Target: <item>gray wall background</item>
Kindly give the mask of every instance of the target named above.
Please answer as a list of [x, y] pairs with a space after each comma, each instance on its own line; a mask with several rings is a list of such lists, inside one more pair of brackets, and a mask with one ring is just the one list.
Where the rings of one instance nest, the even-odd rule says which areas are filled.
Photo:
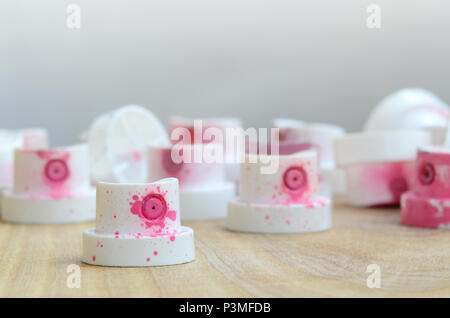
[[[170, 115], [204, 116], [240, 116], [248, 126], [266, 126], [271, 118], [284, 116], [311, 121], [324, 121], [342, 125], [351, 131], [360, 130], [369, 111], [382, 97], [398, 89], [411, 86], [428, 88], [446, 101], [450, 101], [450, 1], [440, 0], [310, 0], [306, 1], [296, 0], [74, 0], [0, 0], [0, 128], [15, 128], [41, 126], [49, 128], [54, 145], [70, 144], [91, 122], [96, 115], [129, 103], [141, 104], [149, 108], [166, 123]], [[69, 2], [81, 5], [81, 30], [71, 30], [66, 27], [66, 9]], [[381, 30], [368, 29], [366, 25], [366, 8], [372, 2], [381, 6]]]

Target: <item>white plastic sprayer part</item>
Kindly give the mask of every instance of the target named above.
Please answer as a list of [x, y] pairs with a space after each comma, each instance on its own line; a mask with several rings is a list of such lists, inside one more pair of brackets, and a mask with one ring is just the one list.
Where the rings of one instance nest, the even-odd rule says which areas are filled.
[[36, 128], [26, 129], [16, 131], [8, 130], [0, 130], [0, 187], [8, 187], [12, 186], [13, 180], [13, 173], [14, 149], [44, 149], [48, 148], [48, 135], [46, 129]]
[[13, 183], [13, 157], [14, 149], [45, 149], [49, 147], [48, 134], [44, 128], [29, 128], [20, 130], [12, 131], [4, 130], [0, 131], [0, 216], [1, 214], [1, 192], [11, 187]]
[[324, 182], [323, 183], [328, 185], [330, 187], [332, 195], [342, 195], [346, 193], [347, 191], [346, 178], [345, 171], [342, 169], [332, 169], [330, 170], [322, 170], [320, 173], [321, 177]]
[[6, 188], [12, 186], [13, 182], [13, 167], [14, 149], [20, 148], [22, 144], [22, 140], [21, 136], [17, 132], [2, 130], [0, 133], [0, 187]]
[[227, 203], [236, 198], [236, 189], [234, 184], [230, 182], [226, 182], [226, 183], [199, 188], [189, 189], [184, 189], [180, 190], [180, 206], [183, 213], [181, 217], [182, 221], [193, 221], [213, 219], [221, 219], [226, 217], [227, 209]]
[[163, 125], [155, 115], [147, 109], [140, 106], [133, 105], [129, 105], [100, 116], [93, 122], [88, 135], [88, 141], [90, 153], [91, 177], [94, 182], [104, 181], [115, 182], [145, 182], [147, 177], [146, 172], [147, 163], [146, 158], [146, 151], [149, 146], [169, 146], [170, 142], [166, 131]]
[[307, 123], [295, 120], [285, 119], [279, 118], [272, 121], [273, 127], [280, 129], [280, 139], [287, 141], [309, 143], [318, 146], [319, 152], [320, 168], [329, 170], [335, 168], [335, 163], [333, 149], [333, 143], [336, 138], [341, 137], [345, 135], [345, 130], [340, 126], [324, 123]]
[[223, 184], [225, 181], [225, 166], [221, 158], [212, 157], [216, 154], [220, 157], [222, 146], [218, 144], [208, 143], [210, 144], [181, 144], [176, 147], [149, 147], [148, 152], [148, 181], [152, 181], [168, 177], [174, 177], [178, 179], [181, 189], [194, 188], [199, 188]]
[[2, 220], [7, 222], [16, 223], [39, 224], [58, 224], [75, 223], [93, 221], [95, 218], [95, 190], [72, 197], [65, 197], [57, 200], [47, 197], [37, 197], [32, 199], [28, 196], [14, 194], [9, 191], [4, 192], [2, 200]]
[[[318, 186], [317, 156], [315, 150], [309, 150], [287, 155], [274, 156], [266, 155], [246, 155], [245, 162], [241, 164], [241, 179], [239, 191], [239, 200], [244, 202], [270, 204], [290, 202], [299, 199], [309, 198], [317, 194]], [[269, 166], [270, 161], [274, 166], [274, 170], [264, 173], [263, 169]], [[298, 186], [298, 190], [293, 188]], [[293, 190], [289, 189], [290, 186]]]
[[398, 91], [384, 98], [371, 112], [365, 125], [365, 130], [368, 131], [394, 129], [413, 129], [433, 127], [447, 127], [450, 116], [450, 110], [447, 104], [432, 93], [426, 90], [417, 88], [407, 88]]
[[2, 201], [2, 219], [7, 222], [28, 223], [69, 223], [89, 221], [95, 219], [95, 189], [89, 186], [89, 167], [87, 149], [87, 145], [77, 145], [71, 147], [43, 150], [29, 150], [15, 149], [14, 176], [15, 180], [13, 189], [4, 191]]
[[319, 197], [309, 205], [300, 204], [284, 205], [277, 205], [257, 204], [237, 202], [230, 202], [228, 208], [228, 215], [226, 223], [227, 228], [235, 231], [265, 233], [303, 233], [323, 231], [331, 228], [332, 222], [332, 210], [330, 200], [323, 197]]
[[97, 183], [97, 215], [96, 228], [86, 230], [83, 234], [83, 261], [90, 264], [108, 266], [154, 266], [178, 264], [193, 261], [195, 257], [194, 239], [192, 229], [181, 226], [180, 219], [178, 181], [174, 178], [168, 178], [152, 183], [135, 184], [103, 183]]
[[414, 160], [419, 147], [427, 146], [431, 144], [431, 137], [429, 132], [418, 130], [393, 130], [391, 131], [376, 131], [350, 134], [335, 140], [335, 153], [337, 165], [341, 167], [353, 164], [377, 162], [386, 162]]
[[19, 130], [18, 129], [18, 133], [22, 136], [22, 148], [31, 150], [36, 149], [47, 149], [49, 146], [49, 138], [47, 130], [43, 128], [28, 128]]
[[[241, 166], [241, 178], [239, 198], [228, 203], [226, 225], [228, 229], [236, 231], [268, 233], [300, 233], [325, 230], [331, 228], [331, 204], [329, 198], [318, 196], [318, 175], [315, 150], [307, 150], [288, 155], [273, 156], [263, 155], [247, 155], [245, 161]], [[270, 173], [264, 173], [260, 168], [267, 166], [270, 158], [278, 161], [278, 167], [273, 171], [264, 171]]]
[[445, 137], [443, 139], [443, 147], [447, 149], [450, 149], [450, 125], [448, 125], [446, 129], [445, 134], [444, 133]]
[[236, 129], [241, 131], [235, 131], [236, 135], [241, 135], [243, 125], [242, 121], [238, 118], [232, 117], [220, 117], [200, 118], [194, 119], [185, 117], [178, 116], [170, 118], [170, 128], [171, 132], [176, 128], [182, 128], [189, 129], [192, 134], [194, 127], [194, 120], [201, 121], [202, 127], [202, 137], [207, 128], [215, 128], [220, 130], [223, 135], [224, 144], [223, 145], [224, 154], [226, 170], [226, 179], [237, 184], [239, 180], [239, 168], [237, 159], [241, 157], [240, 149], [227, 149], [227, 129]]

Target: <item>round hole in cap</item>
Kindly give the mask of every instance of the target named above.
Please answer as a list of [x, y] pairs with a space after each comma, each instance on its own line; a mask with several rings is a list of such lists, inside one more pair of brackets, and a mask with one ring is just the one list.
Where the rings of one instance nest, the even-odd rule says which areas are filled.
[[419, 171], [419, 179], [422, 184], [427, 185], [433, 183], [435, 176], [435, 171], [434, 166], [430, 163], [424, 163], [420, 166]]
[[58, 159], [53, 159], [48, 161], [45, 167], [45, 174], [48, 179], [55, 182], [60, 182], [66, 180], [69, 174], [69, 170], [66, 163], [62, 160]]
[[286, 187], [291, 190], [296, 191], [294, 190], [299, 190], [305, 186], [307, 182], [307, 175], [305, 171], [302, 167], [292, 167], [285, 171], [285, 172], [283, 176], [283, 180]]
[[153, 220], [163, 217], [166, 213], [167, 209], [167, 205], [165, 199], [159, 194], [153, 193], [148, 195], [143, 199], [142, 208], [142, 214], [146, 219]]

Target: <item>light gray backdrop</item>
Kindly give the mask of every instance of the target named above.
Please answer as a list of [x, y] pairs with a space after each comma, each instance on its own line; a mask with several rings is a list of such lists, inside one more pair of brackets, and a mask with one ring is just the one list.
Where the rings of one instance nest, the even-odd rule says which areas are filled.
[[[166, 123], [169, 115], [206, 116], [241, 116], [247, 126], [266, 126], [271, 117], [284, 116], [311, 121], [322, 121], [341, 124], [351, 131], [360, 129], [369, 111], [382, 97], [399, 88], [411, 86], [428, 88], [445, 100], [450, 102], [450, 1], [440, 0], [307, 0], [150, 0], [146, 1], [134, 0], [0, 0], [0, 128], [15, 128], [31, 126], [44, 126], [50, 130], [52, 142], [56, 145], [69, 144], [99, 113], [130, 103], [147, 106]], [[81, 5], [81, 30], [71, 30], [66, 27], [66, 8], [71, 2]], [[366, 8], [372, 2], [381, 6], [381, 30], [368, 29]]]

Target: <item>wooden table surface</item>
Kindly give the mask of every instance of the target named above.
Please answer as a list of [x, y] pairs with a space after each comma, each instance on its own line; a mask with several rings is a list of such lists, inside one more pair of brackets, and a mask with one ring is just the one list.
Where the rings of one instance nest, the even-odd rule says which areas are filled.
[[[352, 297], [439, 296], [450, 297], [450, 230], [431, 230], [401, 226], [398, 209], [354, 209], [340, 203], [335, 203], [333, 230], [319, 233], [290, 235], [271, 235], [236, 233], [223, 229], [223, 221], [189, 222], [184, 223], [195, 229], [196, 259], [193, 263], [174, 266], [146, 268], [111, 268], [87, 265], [80, 262], [82, 231], [94, 224], [60, 225], [24, 225], [0, 224], [0, 297], [7, 297], [164, 297], [287, 297], [348, 296]], [[381, 271], [381, 288], [368, 288], [366, 282], [369, 275], [366, 271], [368, 264], [378, 264]], [[81, 288], [67, 288], [68, 264], [79, 264], [81, 272]]]

